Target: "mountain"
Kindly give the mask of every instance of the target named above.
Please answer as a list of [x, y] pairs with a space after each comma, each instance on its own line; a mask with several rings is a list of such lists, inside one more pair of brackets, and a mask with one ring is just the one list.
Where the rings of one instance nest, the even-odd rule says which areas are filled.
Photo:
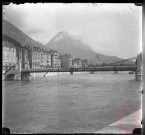
[[70, 55], [74, 58], [80, 57], [79, 58], [83, 59], [87, 59], [89, 62], [89, 64], [94, 64], [111, 63], [116, 62], [121, 60], [123, 59], [113, 56], [108, 56], [101, 54], [97, 53], [87, 45], [82, 42], [74, 36], [67, 32], [63, 31], [60, 32], [49, 41], [46, 45], [48, 47], [52, 49], [53, 49], [57, 50], [63, 54], [67, 54], [65, 53], [72, 54]]
[[3, 19], [2, 22], [2, 34], [7, 36], [21, 43], [22, 46], [29, 45], [30, 47], [34, 47], [34, 46], [45, 49], [49, 50], [52, 49], [56, 50], [60, 53], [58, 54], [67, 54], [65, 53], [72, 54], [70, 55], [74, 58], [80, 57], [79, 58], [83, 59], [87, 59], [89, 62], [89, 64], [98, 64], [107, 63], [111, 63], [122, 60], [122, 59], [119, 58], [114, 56], [108, 56], [101, 54], [97, 53], [88, 46], [82, 42], [75, 36], [67, 32], [63, 31], [60, 32], [49, 41], [45, 46], [39, 42], [36, 41], [31, 38], [18, 28], [6, 20]]
[[18, 42], [20, 42], [22, 46], [29, 45], [30, 47], [34, 47], [34, 46], [38, 47], [38, 46], [46, 49], [46, 47], [40, 43], [34, 40], [28, 36], [22, 31], [18, 28], [6, 20], [3, 19], [2, 22], [2, 34], [7, 36], [17, 41]]

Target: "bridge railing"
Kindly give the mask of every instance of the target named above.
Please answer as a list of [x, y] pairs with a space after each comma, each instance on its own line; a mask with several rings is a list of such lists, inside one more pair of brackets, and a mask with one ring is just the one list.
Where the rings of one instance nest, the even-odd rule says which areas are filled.
[[80, 68], [52, 68], [38, 69], [32, 69], [28, 70], [22, 69], [22, 72], [82, 72], [89, 71], [87, 72], [92, 71], [134, 71], [136, 70], [136, 66], [100, 66], [96, 67], [88, 67], [82, 68], [84, 67]]

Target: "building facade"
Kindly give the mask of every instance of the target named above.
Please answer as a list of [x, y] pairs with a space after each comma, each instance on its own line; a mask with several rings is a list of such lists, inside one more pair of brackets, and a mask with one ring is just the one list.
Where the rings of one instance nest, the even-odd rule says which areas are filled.
[[47, 54], [44, 50], [42, 53], [41, 51], [41, 66], [42, 68], [46, 68], [47, 64]]
[[51, 67], [56, 68], [58, 67], [58, 52], [55, 50], [50, 50], [51, 58]]
[[50, 51], [47, 51], [47, 68], [51, 67], [51, 55]]
[[3, 70], [12, 69], [18, 69], [18, 63], [21, 63], [21, 69], [27, 69], [28, 67], [28, 53], [27, 49], [20, 44], [20, 43], [9, 37], [5, 35], [3, 35], [2, 45], [3, 49]]
[[25, 47], [22, 51], [22, 69], [30, 69], [28, 57], [28, 51]]
[[69, 68], [73, 67], [73, 60], [70, 54], [69, 57], [70, 55], [69, 60]]
[[64, 68], [68, 68], [72, 67], [72, 59], [71, 55], [67, 54], [63, 55], [60, 56], [61, 62], [61, 67]]
[[[17, 47], [16, 51], [17, 59], [17, 63], [20, 63], [21, 65], [21, 69], [25, 69], [25, 59], [24, 56], [25, 58], [24, 54], [25, 56], [24, 51], [25, 50], [24, 47], [20, 46], [18, 47]], [[18, 69], [18, 65], [16, 65], [16, 69]]]
[[16, 65], [17, 61], [18, 63], [16, 52], [16, 48], [13, 43], [11, 43], [7, 41], [2, 41], [3, 51], [3, 70], [6, 70], [10, 67]]
[[37, 55], [36, 59], [37, 57], [37, 63], [39, 69], [41, 66], [41, 51], [39, 50], [37, 50]]
[[25, 46], [25, 47], [28, 53], [28, 65], [31, 70], [32, 68], [32, 47], [31, 47], [28, 45]]
[[53, 67], [58, 67], [58, 52], [56, 51], [54, 51], [53, 58]]
[[42, 67], [43, 63], [43, 53], [40, 51], [42, 50], [36, 47], [33, 47], [32, 52], [32, 68], [34, 69], [38, 69]]
[[54, 51], [52, 49], [51, 51], [42, 49], [33, 49], [32, 56], [32, 66], [33, 64], [32, 68], [45, 68], [56, 67], [55, 65], [59, 63], [55, 60], [59, 60], [55, 58], [58, 58], [54, 56], [56, 56], [56, 55]]
[[73, 67], [76, 68], [81, 68], [82, 66], [82, 60], [79, 58], [75, 58], [73, 61]]
[[51, 68], [67, 68], [76, 67], [74, 68], [87, 67], [88, 65], [88, 61], [86, 60], [81, 60], [80, 58], [72, 59], [71, 55], [68, 54], [62, 55], [59, 56], [57, 51], [55, 50], [47, 50], [47, 48], [40, 48], [40, 46], [33, 46], [26, 44], [23, 46], [18, 42], [11, 38], [6, 36], [3, 37], [5, 37], [2, 43], [3, 47], [3, 68], [8, 68], [11, 66], [17, 66], [14, 68], [18, 68], [18, 64], [15, 64], [20, 62], [21, 64], [21, 69], [28, 69]]
[[86, 60], [82, 60], [82, 67], [88, 67], [88, 61], [85, 59]]
[[37, 61], [37, 53], [33, 48], [32, 53], [32, 68], [35, 69], [39, 68]]
[[58, 68], [61, 68], [62, 67], [61, 63], [62, 65], [61, 58], [59, 55], [58, 62]]

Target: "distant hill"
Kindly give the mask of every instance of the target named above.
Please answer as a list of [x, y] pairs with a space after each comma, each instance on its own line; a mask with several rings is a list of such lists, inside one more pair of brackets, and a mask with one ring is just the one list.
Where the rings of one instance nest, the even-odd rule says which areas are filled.
[[3, 19], [2, 22], [2, 34], [8, 36], [12, 38], [18, 42], [20, 42], [22, 46], [29, 45], [30, 47], [34, 47], [34, 46], [38, 47], [38, 46], [43, 48], [47, 48], [45, 46], [38, 42], [34, 40], [28, 36], [22, 31], [18, 28], [6, 20]]
[[78, 57], [82, 59], [88, 59], [90, 65], [91, 64], [95, 64], [110, 63], [116, 62], [122, 60], [124, 60], [115, 56], [108, 56], [101, 54], [97, 53], [93, 50], [87, 45], [83, 43], [76, 37], [72, 35], [67, 32], [63, 31], [62, 31], [60, 32], [49, 41], [46, 45], [47, 47], [58, 50], [60, 52], [63, 54], [67, 53], [72, 55], [73, 58], [77, 58]]

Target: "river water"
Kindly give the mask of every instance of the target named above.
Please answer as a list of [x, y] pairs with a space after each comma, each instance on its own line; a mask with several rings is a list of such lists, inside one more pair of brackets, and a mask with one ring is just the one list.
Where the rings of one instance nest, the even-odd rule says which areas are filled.
[[[44, 77], [37, 77], [28, 81], [3, 81], [3, 120], [2, 125], [10, 128], [12, 133], [81, 133], [89, 133], [87, 132], [93, 133], [114, 122], [117, 112], [122, 106], [129, 105], [139, 109], [141, 105], [141, 96], [139, 92], [138, 92], [141, 88], [141, 82], [135, 81], [135, 75], [122, 72], [115, 74], [112, 72], [97, 72], [93, 74], [86, 73], [82, 74], [65, 75], [61, 75]], [[127, 115], [133, 112], [127, 112], [123, 115]]]

